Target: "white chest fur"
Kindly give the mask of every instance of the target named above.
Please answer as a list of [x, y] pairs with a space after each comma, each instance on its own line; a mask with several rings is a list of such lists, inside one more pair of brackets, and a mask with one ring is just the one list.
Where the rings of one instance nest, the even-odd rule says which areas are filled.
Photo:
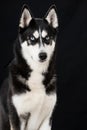
[[38, 92], [38, 89], [42, 89], [40, 90], [44, 89], [44, 86], [42, 82], [44, 78], [43, 75], [34, 71], [33, 71], [30, 76], [29, 81], [28, 79], [27, 84], [31, 90], [36, 90], [36, 88]]
[[[17, 111], [19, 118], [22, 115], [27, 115], [25, 114], [29, 113], [31, 114], [26, 128], [25, 130], [37, 130], [41, 124], [45, 119], [45, 118], [50, 117], [54, 107], [56, 103], [56, 94], [47, 95], [45, 92], [45, 88], [43, 84], [42, 83], [44, 77], [40, 74], [38, 74], [34, 72], [32, 72], [30, 77], [28, 81], [26, 81], [26, 83], [29, 87], [31, 90], [32, 91], [28, 92], [18, 95], [14, 94], [16, 95], [12, 96], [12, 100], [15, 107]], [[24, 130], [25, 124], [22, 119], [21, 130]]]
[[49, 116], [50, 117], [56, 102], [56, 94], [50, 95], [49, 96], [45, 94], [45, 92], [40, 90], [36, 91], [35, 89], [35, 91], [33, 90], [32, 92], [28, 92], [24, 94], [19, 95], [15, 95], [12, 97], [13, 103], [16, 109], [19, 116], [21, 115], [25, 115], [26, 113], [30, 113], [31, 115], [29, 120], [28, 125], [26, 130], [29, 129], [34, 130], [34, 129], [39, 127], [39, 126], [42, 122], [43, 120], [44, 122], [45, 118]]
[[[25, 115], [26, 113], [30, 113], [31, 115], [29, 120], [28, 123], [26, 130], [33, 130], [37, 128], [37, 130], [40, 125], [45, 119], [45, 118], [50, 117], [54, 108], [56, 101], [56, 94], [50, 95], [51, 96], [46, 95], [44, 91], [38, 90], [39, 91], [34, 90], [36, 91], [29, 92], [19, 95], [15, 95], [12, 97], [13, 103], [16, 109], [19, 116], [21, 115]], [[21, 126], [22, 124], [21, 130], [23, 130], [24, 126], [22, 125], [26, 125], [22, 122]]]

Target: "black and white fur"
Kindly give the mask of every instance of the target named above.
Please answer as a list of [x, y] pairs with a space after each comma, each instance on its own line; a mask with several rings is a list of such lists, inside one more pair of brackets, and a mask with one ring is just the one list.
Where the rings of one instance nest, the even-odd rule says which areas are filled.
[[19, 25], [19, 30], [18, 37], [15, 43], [14, 48], [14, 59], [10, 65], [9, 70], [8, 87], [7, 102], [9, 117], [10, 126], [10, 130], [51, 130], [51, 120], [54, 108], [56, 104], [57, 99], [56, 92], [56, 82], [55, 61], [55, 57], [56, 39], [58, 24], [58, 19], [56, 11], [56, 7], [53, 5], [48, 11], [44, 18], [40, 19], [41, 18], [34, 18], [31, 13], [28, 7], [28, 6], [25, 5], [22, 10], [22, 12]]

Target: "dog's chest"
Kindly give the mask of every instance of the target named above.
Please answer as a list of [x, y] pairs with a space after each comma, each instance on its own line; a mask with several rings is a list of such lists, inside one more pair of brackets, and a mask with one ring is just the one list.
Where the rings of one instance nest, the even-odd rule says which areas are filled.
[[28, 124], [26, 128], [26, 130], [32, 129], [31, 130], [37, 129], [35, 130], [39, 129], [40, 125], [44, 123], [42, 122], [44, 122], [46, 118], [50, 118], [51, 115], [53, 111], [56, 101], [56, 95], [52, 95], [50, 96], [44, 95], [42, 99], [39, 99], [38, 104], [36, 107], [31, 113], [30, 120], [29, 118]]
[[[38, 129], [40, 125], [45, 119], [45, 118], [50, 117], [56, 102], [56, 94], [51, 95], [47, 95], [46, 96], [45, 91], [38, 90], [37, 92], [35, 89], [35, 91], [24, 93], [26, 94], [16, 95], [15, 95], [12, 97], [13, 103], [17, 111], [19, 117], [21, 121], [21, 130], [25, 128], [26, 121], [27, 123], [26, 130], [30, 129], [33, 130], [37, 128]], [[30, 117], [29, 120], [23, 119], [25, 120], [21, 120], [21, 116], [26, 116], [28, 114], [30, 113]]]
[[[23, 93], [19, 95], [17, 95], [17, 94], [12, 97], [12, 100], [13, 104], [15, 107], [17, 111], [18, 115], [20, 118], [21, 119], [21, 116], [25, 116], [30, 113], [30, 117], [28, 122], [27, 120], [27, 126], [26, 130], [28, 129], [32, 129], [31, 130], [39, 127], [43, 120], [45, 120], [46, 117], [51, 115], [52, 112], [56, 102], [56, 94], [47, 95], [45, 91], [45, 87], [42, 83], [43, 79], [43, 76], [41, 75], [37, 75], [36, 73], [32, 73], [28, 81], [26, 82], [29, 87], [32, 90], [29, 92]], [[21, 126], [21, 130], [24, 129], [26, 122], [26, 120], [21, 120]]]

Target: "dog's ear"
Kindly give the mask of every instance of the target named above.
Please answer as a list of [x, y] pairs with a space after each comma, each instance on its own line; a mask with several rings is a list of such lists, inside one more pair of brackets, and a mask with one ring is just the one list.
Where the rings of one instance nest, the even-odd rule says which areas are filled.
[[26, 5], [24, 5], [22, 9], [22, 12], [20, 20], [19, 25], [20, 28], [24, 28], [27, 27], [32, 19], [32, 17], [29, 7]]
[[58, 26], [58, 21], [57, 10], [55, 5], [52, 5], [47, 12], [44, 18], [45, 18], [50, 25], [54, 28], [57, 28]]

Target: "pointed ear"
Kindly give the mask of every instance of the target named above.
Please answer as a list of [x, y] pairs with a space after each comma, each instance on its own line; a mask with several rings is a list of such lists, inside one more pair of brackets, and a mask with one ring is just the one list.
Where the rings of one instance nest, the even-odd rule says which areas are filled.
[[55, 5], [52, 5], [49, 9], [47, 13], [46, 14], [45, 18], [50, 25], [54, 28], [57, 28], [58, 26], [58, 21], [57, 10]]
[[32, 16], [29, 9], [27, 5], [24, 5], [22, 9], [22, 12], [20, 20], [19, 27], [24, 28], [28, 26], [32, 18]]

